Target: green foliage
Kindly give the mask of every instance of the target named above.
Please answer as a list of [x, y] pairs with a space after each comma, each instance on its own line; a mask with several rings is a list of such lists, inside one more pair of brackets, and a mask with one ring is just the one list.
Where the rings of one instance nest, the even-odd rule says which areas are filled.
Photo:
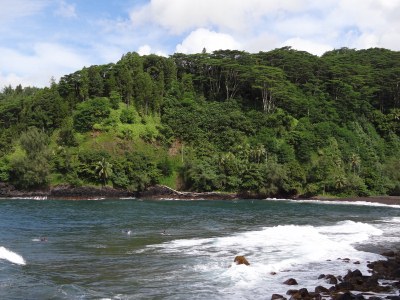
[[124, 109], [121, 111], [120, 120], [122, 123], [131, 124], [135, 123], [135, 111], [132, 109], [131, 109], [127, 108], [129, 109]]
[[120, 94], [116, 91], [112, 90], [110, 93], [109, 99], [110, 101], [110, 105], [112, 109], [118, 109], [119, 107], [119, 105], [122, 100]]
[[66, 118], [63, 123], [59, 131], [58, 136], [57, 143], [62, 146], [77, 146], [78, 144], [74, 133], [73, 124], [73, 119], [71, 118]]
[[132, 191], [142, 191], [147, 187], [158, 182], [161, 174], [155, 163], [150, 159], [147, 155], [135, 152], [137, 153], [127, 153], [124, 157], [119, 159], [114, 162], [113, 167], [113, 174], [111, 178], [112, 181], [115, 186], [128, 189]]
[[20, 144], [23, 151], [22, 154], [11, 157], [10, 166], [10, 181], [20, 188], [26, 189], [45, 186], [48, 182], [48, 178], [50, 171], [50, 162], [51, 156], [48, 147], [49, 139], [47, 135], [39, 130], [35, 127], [30, 127], [27, 131], [22, 134], [20, 138]]
[[94, 124], [100, 122], [104, 119], [109, 116], [110, 112], [110, 106], [108, 98], [95, 98], [79, 104], [74, 115], [74, 127], [76, 131], [83, 132], [88, 131], [92, 129]]
[[8, 182], [9, 180], [10, 175], [9, 175], [11, 170], [10, 167], [9, 161], [4, 157], [0, 159], [0, 182]]
[[245, 193], [264, 196], [283, 196], [400, 194], [400, 186], [398, 174], [400, 151], [400, 52], [383, 49], [356, 50], [345, 48], [329, 51], [320, 57], [286, 47], [256, 54], [233, 50], [221, 50], [211, 53], [189, 54], [175, 54], [168, 58], [153, 55], [141, 56], [135, 52], [125, 54], [117, 63], [84, 68], [61, 78], [58, 84], [53, 82], [50, 88], [5, 87], [0, 94], [0, 180], [11, 182], [22, 188], [31, 188], [65, 182], [75, 185], [90, 184], [106, 184], [138, 191], [158, 182], [167, 183], [172, 187], [200, 191], [241, 191]]
[[96, 172], [97, 172], [98, 177], [101, 182], [103, 187], [106, 185], [109, 179], [109, 178], [112, 174], [112, 164], [110, 163], [103, 157], [100, 161], [97, 162]]

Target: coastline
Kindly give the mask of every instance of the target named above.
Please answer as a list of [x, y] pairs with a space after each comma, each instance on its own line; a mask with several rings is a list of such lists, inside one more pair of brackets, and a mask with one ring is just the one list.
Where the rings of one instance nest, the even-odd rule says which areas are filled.
[[[97, 187], [89, 186], [73, 187], [66, 185], [55, 186], [47, 189], [26, 191], [18, 190], [12, 185], [0, 182], [0, 198], [6, 199], [19, 198], [23, 198], [65, 200], [94, 200], [106, 198], [119, 199], [128, 199], [135, 198], [153, 200], [226, 200], [249, 199], [279, 200], [275, 198], [265, 198], [255, 195], [236, 193], [206, 192], [196, 192], [178, 191], [163, 185], [155, 185], [150, 187], [144, 191], [140, 192], [131, 192], [126, 190], [109, 187]], [[300, 201], [346, 202], [359, 202], [380, 204], [387, 205], [400, 205], [400, 196], [386, 196], [352, 197], [337, 198], [318, 196], [307, 198], [287, 198], [287, 200]]]

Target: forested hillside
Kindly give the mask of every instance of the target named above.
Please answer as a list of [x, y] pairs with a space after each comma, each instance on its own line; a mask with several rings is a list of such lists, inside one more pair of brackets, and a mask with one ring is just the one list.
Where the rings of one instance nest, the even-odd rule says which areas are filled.
[[384, 49], [355, 50], [344, 48], [328, 52], [320, 57], [288, 48], [283, 48], [255, 54], [229, 50], [189, 55], [176, 53], [168, 58], [154, 55], [140, 56], [136, 53], [127, 53], [116, 63], [85, 68], [63, 77], [48, 88], [20, 87], [5, 87], [0, 94], [0, 182], [10, 183], [21, 189], [32, 189], [63, 184], [75, 185], [109, 185], [139, 192], [158, 182], [182, 190], [239, 192], [250, 195], [272, 196], [355, 195], [400, 194], [400, 53]]

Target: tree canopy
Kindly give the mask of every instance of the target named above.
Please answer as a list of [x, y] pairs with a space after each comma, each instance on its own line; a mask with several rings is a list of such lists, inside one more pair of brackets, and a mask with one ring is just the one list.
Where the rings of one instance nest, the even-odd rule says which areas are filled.
[[0, 94], [0, 180], [12, 183], [21, 188], [33, 188], [66, 183], [77, 185], [85, 184], [110, 185], [136, 191], [142, 190], [153, 184], [164, 183], [174, 188], [201, 191], [217, 190], [259, 196], [308, 196], [321, 194], [346, 195], [400, 194], [398, 167], [400, 163], [400, 52], [377, 48], [362, 50], [343, 48], [327, 52], [320, 57], [286, 47], [266, 52], [252, 53], [235, 50], [219, 50], [212, 53], [187, 54], [177, 53], [169, 57], [150, 55], [141, 56], [134, 52], [127, 53], [116, 63], [86, 67], [62, 78], [48, 88], [21, 87], [4, 87]]

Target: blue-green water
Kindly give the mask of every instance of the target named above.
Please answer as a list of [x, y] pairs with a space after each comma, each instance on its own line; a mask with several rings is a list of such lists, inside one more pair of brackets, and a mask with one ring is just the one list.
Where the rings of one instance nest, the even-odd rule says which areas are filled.
[[[300, 287], [312, 288], [318, 285], [330, 286], [316, 277], [322, 273], [345, 274], [346, 270], [358, 268], [367, 273], [366, 261], [382, 258], [377, 254], [383, 249], [396, 248], [400, 234], [400, 206], [375, 206], [308, 202], [248, 200], [230, 201], [167, 201], [115, 200], [80, 201], [3, 199], [0, 203], [0, 299], [269, 299], [273, 293], [285, 293], [288, 287], [281, 283], [289, 277], [297, 278]], [[251, 266], [233, 265], [235, 255], [245, 255]], [[349, 264], [337, 259], [345, 257], [350, 259]], [[46, 236], [46, 241], [39, 240]]]

